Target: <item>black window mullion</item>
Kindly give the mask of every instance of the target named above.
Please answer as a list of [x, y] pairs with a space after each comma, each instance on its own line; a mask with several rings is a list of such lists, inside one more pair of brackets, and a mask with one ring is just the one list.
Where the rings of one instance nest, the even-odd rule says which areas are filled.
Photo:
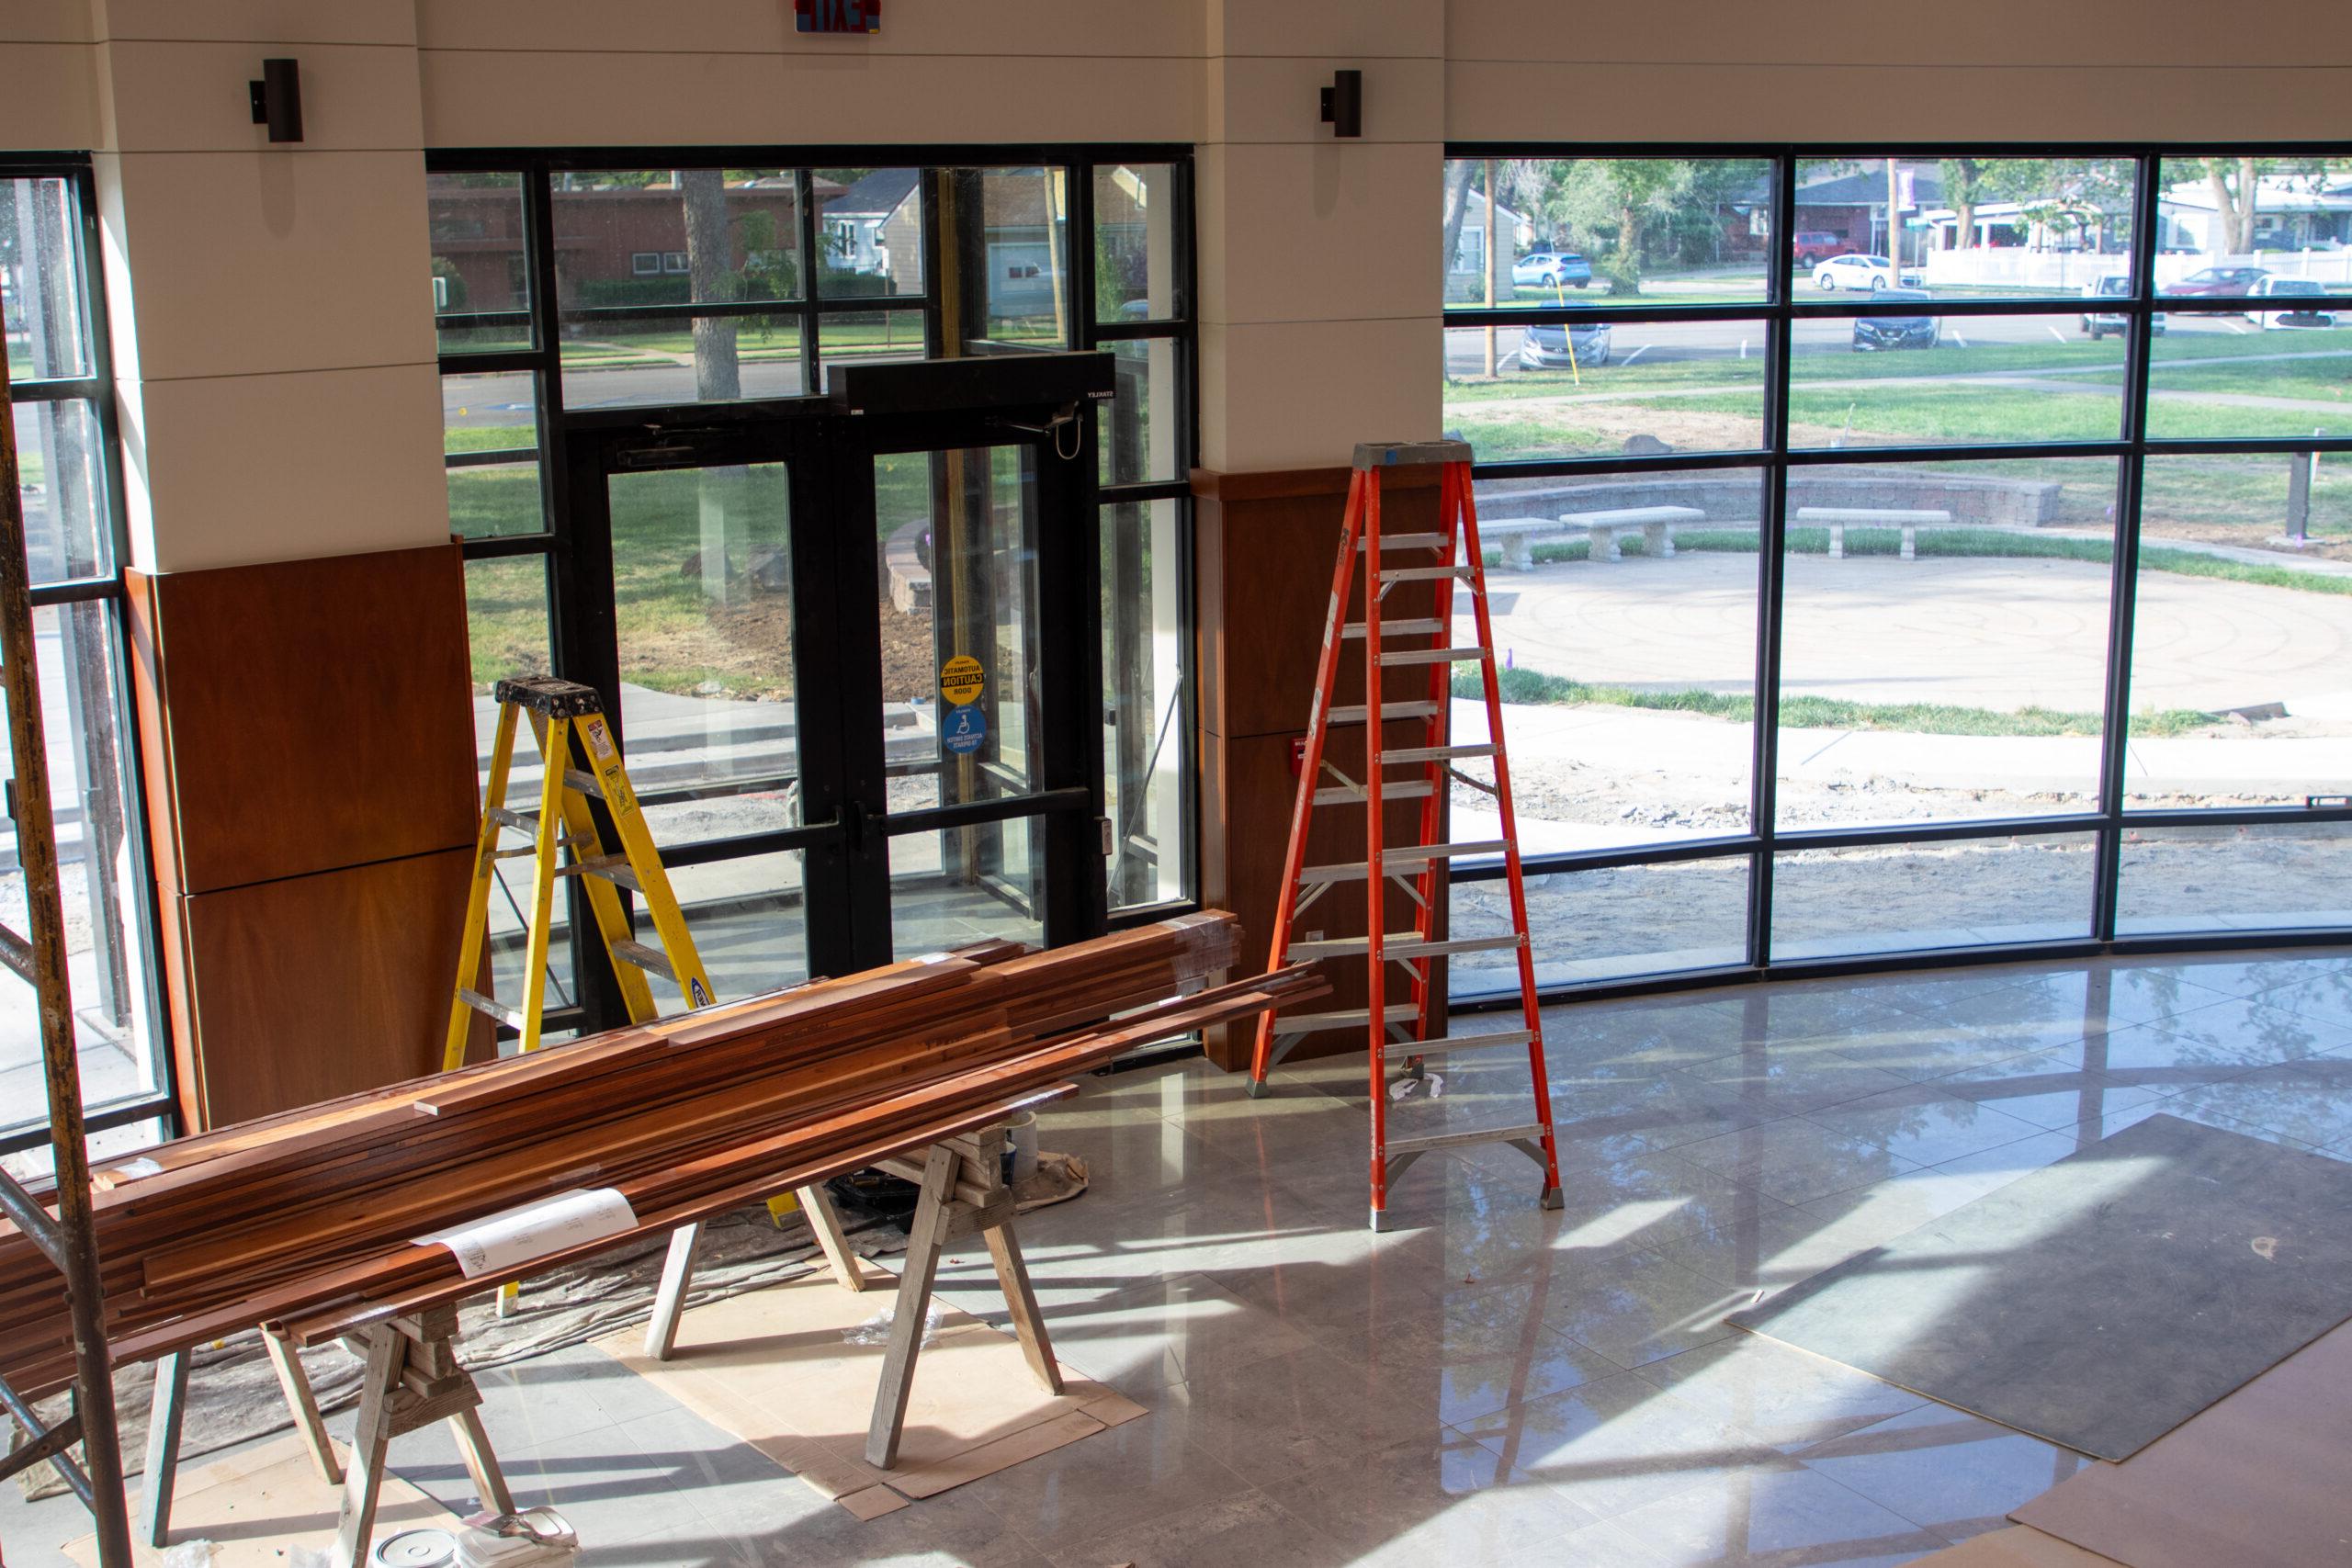
[[1788, 306], [1792, 287], [1779, 258], [1792, 242], [1796, 168], [1793, 152], [1784, 150], [1780, 156], [1773, 186], [1768, 296], [1774, 301], [1767, 333], [1769, 355], [1765, 415], [1768, 474], [1758, 564], [1754, 733], [1751, 737], [1751, 830], [1758, 844], [1749, 872], [1748, 961], [1758, 968], [1770, 967], [1777, 827], [1778, 705], [1784, 603], [1784, 558], [1789, 468], [1787, 464], [1792, 321]]

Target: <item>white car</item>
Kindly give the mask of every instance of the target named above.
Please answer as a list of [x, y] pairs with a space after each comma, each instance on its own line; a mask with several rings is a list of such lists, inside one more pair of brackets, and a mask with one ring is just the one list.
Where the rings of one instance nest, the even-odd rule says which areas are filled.
[[1917, 272], [1900, 273], [1893, 262], [1885, 256], [1849, 254], [1832, 257], [1819, 264], [1814, 271], [1814, 282], [1822, 291], [1843, 289], [1871, 292], [1889, 288], [1924, 288], [1924, 276]]
[[[2258, 279], [2248, 291], [2249, 310], [2259, 326], [2265, 329], [2335, 326], [2337, 319], [2333, 310], [2302, 303], [2286, 303], [2286, 298], [2301, 296], [2324, 296], [2329, 291], [2317, 280], [2272, 275]], [[2261, 308], [2266, 302], [2273, 308]]]

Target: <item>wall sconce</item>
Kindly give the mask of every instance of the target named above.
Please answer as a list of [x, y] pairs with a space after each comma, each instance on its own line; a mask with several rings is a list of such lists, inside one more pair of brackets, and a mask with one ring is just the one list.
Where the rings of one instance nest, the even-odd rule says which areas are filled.
[[1342, 70], [1335, 73], [1333, 85], [1320, 89], [1321, 121], [1333, 125], [1334, 137], [1357, 138], [1363, 134], [1363, 73], [1359, 70]]
[[253, 123], [267, 125], [269, 142], [300, 142], [303, 139], [303, 124], [297, 60], [288, 58], [265, 59], [263, 78], [249, 83]]

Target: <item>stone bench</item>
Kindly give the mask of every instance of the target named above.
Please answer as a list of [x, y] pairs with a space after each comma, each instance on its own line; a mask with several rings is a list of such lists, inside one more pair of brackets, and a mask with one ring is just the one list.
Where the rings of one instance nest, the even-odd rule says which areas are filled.
[[1618, 540], [1624, 534], [1637, 531], [1643, 535], [1646, 552], [1655, 558], [1672, 558], [1675, 524], [1704, 521], [1707, 513], [1695, 507], [1661, 505], [1567, 513], [1555, 519], [1519, 518], [1480, 523], [1481, 543], [1498, 543], [1505, 568], [1518, 572], [1532, 570], [1532, 548], [1537, 536], [1585, 530], [1590, 540], [1589, 559], [1598, 562], [1622, 559]]
[[1939, 526], [1951, 525], [1952, 513], [1946, 510], [1870, 508], [1847, 508], [1807, 506], [1795, 509], [1794, 519], [1798, 524], [1826, 525], [1829, 533], [1828, 558], [1844, 558], [1844, 535], [1847, 525], [1901, 528], [1900, 559], [1916, 559], [1916, 532], [1920, 525]]

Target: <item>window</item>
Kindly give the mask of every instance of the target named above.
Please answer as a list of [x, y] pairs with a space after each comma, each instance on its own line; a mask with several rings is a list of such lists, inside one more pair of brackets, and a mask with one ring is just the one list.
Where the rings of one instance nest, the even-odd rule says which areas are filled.
[[659, 276], [662, 269], [662, 258], [660, 252], [638, 252], [631, 254], [631, 274], [637, 277]]
[[[2088, 945], [2164, 933], [2346, 930], [2332, 856], [2352, 835], [2352, 737], [2335, 698], [2352, 627], [2338, 551], [2352, 550], [2352, 148], [2335, 154], [2053, 151], [2031, 156], [1837, 151], [1653, 157], [1580, 150], [1454, 148], [1447, 164], [1444, 425], [1472, 443], [1542, 979], [1553, 987], [1941, 950]], [[1458, 865], [1452, 901], [1459, 931], [1503, 919], [1498, 863]], [[1509, 973], [1457, 961], [1451, 984], [1464, 1001], [1505, 989]], [[1632, 509], [1654, 521], [1621, 530], [1570, 520]]]
[[[149, 883], [136, 789], [121, 615], [123, 541], [105, 301], [93, 255], [92, 186], [85, 164], [0, 166], [0, 288], [24, 509], [71, 986], [83, 1092], [95, 1148], [112, 1152], [165, 1136], [172, 1111], [164, 1032], [154, 978]], [[0, 1153], [19, 1176], [46, 1169], [47, 1108], [39, 1071], [40, 1038], [33, 991], [12, 977], [0, 985]], [[21, 933], [28, 922], [13, 824], [0, 818], [0, 922]]]

